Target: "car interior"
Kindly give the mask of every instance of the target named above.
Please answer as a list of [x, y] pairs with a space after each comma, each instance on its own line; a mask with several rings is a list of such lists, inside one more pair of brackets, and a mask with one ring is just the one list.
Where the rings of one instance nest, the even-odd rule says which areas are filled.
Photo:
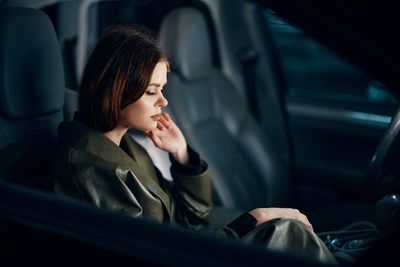
[[[314, 38], [313, 31], [304, 32], [301, 23], [293, 25], [280, 16], [279, 9], [290, 21], [297, 22], [296, 16], [272, 1], [214, 0], [76, 1], [39, 0], [30, 1], [0, 1], [0, 187], [2, 234], [10, 252], [17, 251], [21, 243], [27, 251], [27, 259], [39, 259], [40, 245], [60, 257], [75, 255], [66, 261], [79, 260], [91, 262], [120, 264], [132, 261], [141, 265], [170, 266], [205, 265], [236, 266], [247, 265], [249, 256], [253, 258], [254, 264], [268, 262], [272, 265], [321, 266], [305, 257], [265, 250], [256, 246], [248, 246], [175, 227], [146, 222], [77, 202], [59, 199], [51, 194], [51, 182], [45, 179], [47, 169], [57, 145], [57, 127], [63, 120], [72, 120], [78, 105], [78, 84], [85, 62], [101, 33], [108, 26], [119, 23], [131, 23], [143, 25], [153, 30], [166, 49], [170, 62], [170, 70], [165, 91], [169, 104], [166, 110], [181, 128], [189, 143], [208, 164], [212, 177], [214, 210], [209, 229], [228, 223], [242, 213], [258, 207], [290, 207], [298, 209], [307, 215], [317, 233], [341, 230], [355, 222], [366, 222], [391, 232], [399, 224], [400, 205], [397, 161], [398, 157], [399, 103], [395, 90], [396, 80], [385, 79], [390, 73], [373, 75], [370, 66], [363, 69], [353, 61], [349, 63], [339, 49], [333, 52]], [[144, 146], [166, 179], [170, 179], [168, 154], [159, 150], [139, 131], [132, 129], [129, 135]], [[158, 229], [156, 234], [146, 235], [150, 230]], [[162, 253], [160, 258], [151, 257], [155, 253]], [[208, 252], [207, 257], [200, 254], [203, 249]]]

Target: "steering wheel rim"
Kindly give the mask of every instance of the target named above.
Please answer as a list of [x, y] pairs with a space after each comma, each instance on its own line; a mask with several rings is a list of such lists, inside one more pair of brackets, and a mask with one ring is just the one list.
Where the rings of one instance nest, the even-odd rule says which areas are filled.
[[400, 134], [399, 136], [400, 128], [400, 110], [399, 108], [395, 115], [392, 119], [390, 124], [386, 131], [384, 136], [379, 143], [372, 157], [367, 170], [367, 181], [370, 187], [374, 191], [376, 191], [383, 179], [387, 173], [386, 168], [393, 152], [394, 148], [400, 141]]

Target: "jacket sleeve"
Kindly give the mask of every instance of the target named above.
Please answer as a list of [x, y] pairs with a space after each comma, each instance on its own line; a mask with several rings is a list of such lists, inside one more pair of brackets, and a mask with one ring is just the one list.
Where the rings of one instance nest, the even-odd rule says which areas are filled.
[[175, 218], [179, 223], [194, 229], [200, 229], [207, 225], [210, 214], [212, 210], [211, 191], [211, 181], [207, 169], [199, 175], [186, 175], [176, 172], [172, 169], [171, 173], [174, 179], [174, 186], [172, 191], [172, 195], [175, 205]]
[[126, 170], [121, 169], [107, 163], [91, 156], [85, 153], [76, 152], [71, 155], [76, 160], [68, 161], [66, 168], [60, 168], [64, 170], [63, 175], [58, 175], [54, 183], [54, 190], [55, 194], [65, 197], [83, 200], [88, 203], [93, 204], [98, 207], [116, 211], [120, 211], [134, 217], [142, 217], [143, 213], [143, 209], [133, 193], [124, 182], [129, 175]]
[[[188, 146], [189, 156], [192, 164], [188, 166], [180, 165], [170, 157], [172, 162], [171, 173], [174, 181], [163, 188], [168, 188], [172, 197], [172, 208], [174, 219], [180, 224], [187, 227], [198, 230], [203, 228], [208, 224], [208, 220], [212, 210], [211, 189], [211, 182], [207, 165], [204, 161], [200, 160], [199, 155]], [[157, 175], [160, 175], [159, 170]], [[164, 184], [167, 182], [164, 180]]]

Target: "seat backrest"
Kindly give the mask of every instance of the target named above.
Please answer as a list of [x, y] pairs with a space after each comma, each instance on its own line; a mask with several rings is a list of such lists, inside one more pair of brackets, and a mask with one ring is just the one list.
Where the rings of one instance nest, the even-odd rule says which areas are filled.
[[229, 80], [233, 82], [248, 104], [250, 110], [261, 126], [266, 137], [279, 147], [278, 155], [282, 161], [286, 161], [290, 169], [292, 157], [292, 148], [288, 123], [288, 118], [283, 95], [287, 88], [277, 51], [264, 9], [254, 2], [238, 0], [215, 0], [210, 7], [213, 17], [213, 22], [216, 28], [218, 45], [220, 53], [222, 70]]
[[169, 75], [165, 93], [169, 101], [169, 106], [175, 117], [189, 141], [208, 163], [212, 172], [213, 186], [220, 201], [223, 206], [245, 210], [267, 205], [282, 206], [287, 204], [290, 183], [287, 166], [275, 156], [279, 153], [276, 148], [265, 136], [259, 125], [255, 121], [249, 112], [244, 98], [235, 87], [212, 63], [212, 49], [210, 36], [205, 17], [198, 9], [185, 7], [172, 11], [164, 20], [160, 29], [159, 37], [166, 47], [171, 64], [171, 71]]
[[257, 95], [256, 100], [260, 109], [259, 120], [264, 132], [273, 143], [279, 147], [279, 157], [288, 164], [288, 167], [291, 172], [291, 167], [293, 154], [288, 121], [288, 116], [283, 95], [287, 88], [283, 72], [273, 38], [265, 17], [264, 11], [258, 4], [249, 2], [242, 1], [244, 18], [250, 35], [249, 42], [249, 47], [254, 47], [255, 53], [258, 55], [257, 62], [254, 67], [254, 74], [252, 77], [255, 82], [255, 91]]
[[51, 22], [47, 15], [40, 10], [18, 7], [11, 7], [0, 10], [0, 163], [0, 175], [1, 179], [20, 184], [41, 188], [44, 184], [43, 177], [57, 143], [57, 126], [64, 118], [63, 112], [65, 88], [62, 60], [56, 35]]

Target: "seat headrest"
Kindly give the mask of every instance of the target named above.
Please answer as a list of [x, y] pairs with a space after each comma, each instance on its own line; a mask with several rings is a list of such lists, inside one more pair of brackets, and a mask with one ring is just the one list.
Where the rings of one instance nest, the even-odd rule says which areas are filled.
[[55, 32], [51, 22], [47, 15], [41, 11], [29, 8], [15, 7], [9, 7], [0, 10], [0, 116], [9, 119], [26, 119], [32, 117], [48, 114], [62, 109], [64, 101], [64, 74], [61, 53]]
[[212, 67], [211, 41], [204, 15], [198, 9], [185, 7], [171, 11], [165, 18], [162, 23], [159, 34], [159, 39], [165, 46], [167, 50], [168, 56], [171, 62], [171, 68], [185, 79], [188, 80], [197, 80], [206, 77]]

